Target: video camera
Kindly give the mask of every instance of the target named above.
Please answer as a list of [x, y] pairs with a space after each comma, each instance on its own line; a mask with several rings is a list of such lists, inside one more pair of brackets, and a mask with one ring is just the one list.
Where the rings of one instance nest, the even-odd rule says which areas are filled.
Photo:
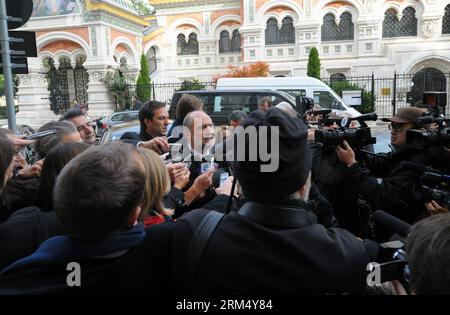
[[[396, 280], [400, 281], [405, 288], [408, 288], [411, 278], [411, 270], [407, 259], [407, 255], [405, 251], [403, 241], [399, 240], [386, 242], [379, 245], [378, 254], [376, 259], [380, 270], [380, 282], [383, 283], [389, 281]], [[410, 231], [411, 225], [381, 210], [378, 210], [373, 213], [372, 218], [375, 224], [380, 226], [385, 229], [402, 238], [406, 238]]]
[[429, 124], [436, 124], [438, 129], [430, 130], [417, 130], [411, 129], [407, 131], [406, 138], [406, 144], [411, 147], [421, 150], [433, 146], [445, 146], [450, 148], [450, 119], [442, 117], [436, 118], [432, 116], [426, 116], [418, 119], [419, 123], [424, 125]]
[[[352, 147], [361, 147], [372, 144], [376, 143], [376, 138], [372, 137], [370, 129], [364, 121], [377, 121], [377, 113], [369, 113], [357, 117], [351, 118], [344, 117], [340, 122], [341, 128], [334, 130], [315, 130], [315, 141], [322, 144], [326, 145], [330, 145], [334, 146], [342, 144], [345, 139]], [[360, 123], [360, 127], [356, 128], [349, 128], [352, 121], [357, 121]]]
[[439, 204], [447, 208], [450, 208], [450, 175], [441, 172], [430, 167], [425, 166], [421, 164], [410, 162], [402, 162], [402, 168], [409, 170], [413, 170], [423, 172], [422, 176], [418, 179], [413, 188], [414, 197], [418, 200], [422, 202], [429, 202], [432, 200], [436, 201]]

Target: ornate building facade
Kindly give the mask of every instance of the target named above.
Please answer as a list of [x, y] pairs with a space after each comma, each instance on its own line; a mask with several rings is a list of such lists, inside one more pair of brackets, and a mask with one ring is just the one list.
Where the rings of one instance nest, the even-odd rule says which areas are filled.
[[156, 52], [159, 68], [153, 75], [161, 80], [173, 81], [194, 78], [207, 80], [218, 73], [225, 71], [227, 65], [261, 61], [269, 62], [272, 75], [289, 76], [306, 75], [307, 60], [311, 47], [318, 48], [322, 64], [322, 77], [366, 75], [373, 72], [377, 75], [393, 75], [394, 71], [401, 73], [416, 72], [429, 66], [443, 72], [450, 72], [450, 0], [347, 0], [343, 1], [323, 0], [232, 0], [228, 1], [208, 0], [154, 0], [158, 25], [164, 28], [164, 33], [157, 42], [149, 43]]
[[441, 74], [450, 72], [450, 0], [227, 0], [157, 0], [149, 1], [156, 9], [156, 14], [142, 17], [135, 9], [131, 0], [35, 0], [35, 9], [32, 18], [22, 29], [36, 31], [39, 58], [29, 58], [30, 75], [20, 76], [18, 121], [36, 125], [55, 117], [58, 112], [53, 106], [55, 95], [49, 97], [49, 72], [61, 80], [55, 102], [60, 104], [76, 99], [80, 102], [87, 102], [92, 116], [110, 113], [114, 108], [111, 96], [104, 82], [105, 74], [118, 69], [132, 84], [139, 69], [139, 58], [142, 52], [147, 56], [151, 78], [155, 82], [179, 82], [191, 79], [206, 81], [227, 70], [227, 66], [260, 61], [269, 62], [272, 76], [305, 76], [310, 48], [315, 47], [319, 50], [322, 76], [340, 78], [360, 75], [393, 76], [394, 70], [398, 73], [431, 73], [438, 76], [444, 90], [450, 92], [450, 80]]

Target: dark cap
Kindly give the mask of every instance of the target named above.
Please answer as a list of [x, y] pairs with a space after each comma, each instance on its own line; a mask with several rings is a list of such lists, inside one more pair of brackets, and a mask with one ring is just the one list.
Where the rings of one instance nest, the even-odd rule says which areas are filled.
[[[272, 157], [279, 159], [279, 164], [277, 169], [273, 172], [262, 172], [260, 167], [271, 163], [262, 161], [259, 155], [256, 162], [248, 159], [248, 153], [245, 161], [237, 161], [233, 164], [234, 168], [234, 173], [238, 180], [246, 197], [259, 201], [263, 201], [273, 203], [287, 198], [304, 186], [310, 173], [312, 163], [310, 150], [307, 138], [307, 128], [303, 121], [295, 117], [290, 117], [288, 114], [277, 108], [272, 108], [266, 112], [255, 111], [250, 114], [244, 121], [241, 126], [245, 128], [252, 126], [256, 127], [258, 138], [258, 148], [260, 148], [262, 140], [267, 140], [268, 146], [270, 151], [271, 136], [277, 136], [275, 132], [261, 132], [259, 127], [278, 127], [279, 133], [279, 151], [270, 153]], [[250, 139], [245, 139], [245, 145], [246, 153], [250, 146]]]
[[387, 118], [383, 118], [382, 121], [389, 122], [391, 122], [401, 124], [405, 124], [410, 123], [417, 127], [422, 127], [422, 125], [419, 121], [418, 118], [422, 117], [425, 112], [426, 114], [427, 110], [426, 109], [414, 107], [407, 107], [405, 108], [400, 108], [394, 116], [395, 117]]

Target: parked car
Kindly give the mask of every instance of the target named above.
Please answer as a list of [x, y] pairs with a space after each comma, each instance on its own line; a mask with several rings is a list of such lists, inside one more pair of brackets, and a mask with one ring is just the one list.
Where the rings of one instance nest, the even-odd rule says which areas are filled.
[[112, 115], [102, 120], [102, 122], [106, 124], [107, 126], [111, 126], [122, 123], [132, 121], [139, 120], [139, 111], [133, 111], [126, 111], [113, 113]]
[[121, 137], [124, 133], [129, 132], [135, 132], [139, 134], [140, 130], [140, 125], [139, 121], [133, 121], [129, 122], [121, 123], [110, 126], [109, 126], [105, 129], [101, 137], [98, 142], [98, 144], [104, 144], [109, 142], [114, 141], [120, 140]]

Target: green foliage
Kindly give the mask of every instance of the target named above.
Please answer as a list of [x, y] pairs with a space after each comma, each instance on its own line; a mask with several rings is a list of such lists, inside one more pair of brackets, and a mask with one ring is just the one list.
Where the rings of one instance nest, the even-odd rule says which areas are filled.
[[114, 98], [118, 109], [123, 109], [130, 108], [131, 104], [129, 88], [128, 84], [126, 82], [125, 78], [121, 75], [119, 71], [115, 71], [113, 72], [108, 72], [103, 80], [106, 85]]
[[[6, 106], [0, 106], [0, 119], [6, 119], [7, 117]], [[19, 111], [19, 107], [17, 106], [15, 106], [15, 112], [17, 113]]]
[[132, 0], [133, 5], [136, 11], [142, 16], [147, 16], [155, 13], [155, 11], [154, 7], [149, 4], [148, 1], [136, 0]]
[[0, 96], [4, 96], [5, 94], [5, 87], [4, 76], [2, 75], [0, 75]]
[[[365, 113], [370, 113], [374, 111], [375, 109], [374, 108], [375, 98], [372, 93], [367, 91], [363, 87], [362, 102], [361, 106], [355, 107], [358, 111], [364, 114]], [[342, 97], [342, 91], [347, 90], [361, 90], [361, 88], [357, 85], [352, 83], [345, 80], [341, 80], [343, 81], [332, 81], [330, 84], [330, 88], [334, 90], [336, 93]], [[373, 103], [372, 100], [372, 96], [373, 98]]]
[[320, 70], [321, 66], [320, 61], [318, 50], [314, 47], [312, 47], [310, 52], [309, 57], [307, 68], [307, 75], [315, 78], [320, 79]]
[[205, 90], [206, 88], [206, 86], [198, 80], [186, 80], [182, 82], [181, 87], [176, 91], [182, 91], [199, 90]]
[[141, 56], [141, 67], [138, 79], [137, 78], [136, 91], [137, 97], [138, 97], [140, 101], [145, 102], [149, 100], [150, 100], [151, 94], [151, 81], [149, 75], [149, 69], [148, 62], [146, 57], [143, 53]]

